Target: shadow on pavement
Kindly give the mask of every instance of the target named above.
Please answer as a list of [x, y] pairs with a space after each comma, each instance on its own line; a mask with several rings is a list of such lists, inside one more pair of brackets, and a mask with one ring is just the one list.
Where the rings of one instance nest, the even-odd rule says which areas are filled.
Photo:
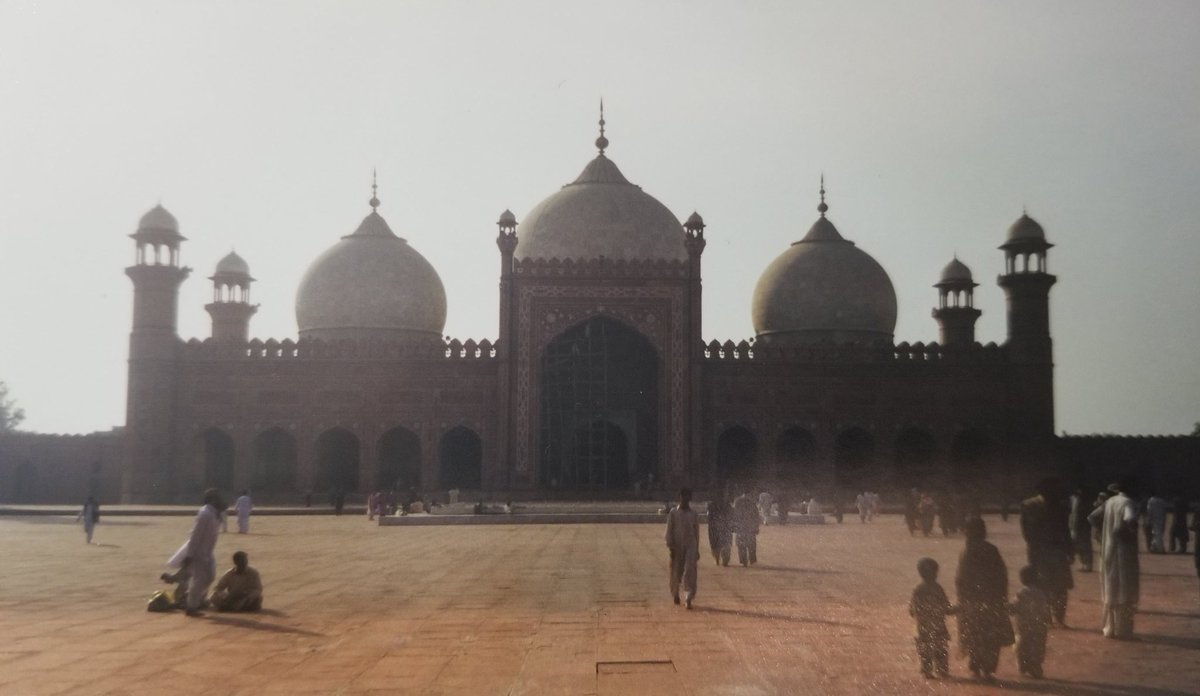
[[1188, 696], [1195, 693], [1190, 692], [1135, 686], [1105, 684], [1089, 682], [1074, 682], [1051, 679], [1018, 681], [1014, 680], [998, 679], [989, 683], [965, 678], [956, 678], [955, 681], [962, 684], [973, 684], [989, 687], [1007, 692], [1022, 693], [1049, 694], [1057, 696]]
[[1154, 645], [1160, 645], [1195, 650], [1200, 650], [1200, 637], [1193, 638], [1185, 637], [1148, 634], [1136, 634], [1138, 642]]
[[1148, 615], [1169, 617], [1178, 618], [1185, 618], [1200, 619], [1200, 612], [1174, 612], [1138, 609], [1137, 615]]
[[292, 627], [260, 622], [251, 619], [222, 615], [207, 614], [206, 617], [210, 622], [234, 627], [271, 632], [295, 634], [318, 637], [326, 637], [325, 634]]
[[853, 628], [863, 628], [862, 625], [822, 619], [803, 617], [796, 617], [780, 614], [773, 614], [755, 611], [727, 609], [714, 607], [696, 606], [694, 611], [709, 613], [727, 614], [747, 618], [785, 621], [789, 622], [835, 626]]
[[754, 568], [760, 571], [785, 572], [804, 574], [841, 574], [841, 571], [828, 570], [824, 569], [765, 565], [760, 564], [755, 564]]

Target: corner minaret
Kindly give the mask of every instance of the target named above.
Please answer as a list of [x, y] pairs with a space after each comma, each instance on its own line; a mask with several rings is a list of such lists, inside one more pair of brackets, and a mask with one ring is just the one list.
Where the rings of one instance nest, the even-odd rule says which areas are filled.
[[214, 274], [210, 279], [213, 283], [213, 302], [204, 306], [212, 318], [212, 338], [220, 342], [245, 343], [249, 336], [248, 326], [250, 318], [256, 313], [258, 306], [250, 304], [250, 286], [255, 279], [251, 277], [248, 265], [237, 253], [232, 251], [218, 262]]
[[161, 502], [171, 489], [175, 450], [174, 413], [175, 383], [180, 342], [177, 335], [178, 289], [191, 270], [180, 265], [180, 244], [185, 240], [173, 215], [159, 204], [142, 217], [136, 231], [129, 236], [135, 241], [135, 264], [125, 270], [134, 285], [133, 319], [130, 340], [126, 426], [128, 434], [128, 465], [123, 475], [122, 496], [125, 502]]
[[1054, 436], [1054, 404], [1052, 344], [1049, 321], [1049, 293], [1057, 278], [1047, 272], [1046, 253], [1052, 245], [1047, 242], [1043, 228], [1025, 213], [1009, 229], [1006, 242], [1000, 247], [1005, 253], [1005, 272], [997, 278], [1007, 297], [1007, 338], [1004, 348], [1012, 367], [1009, 395], [1012, 417], [1011, 436], [1035, 440]]
[[945, 347], [970, 347], [975, 343], [974, 333], [975, 323], [982, 312], [973, 306], [973, 289], [979, 285], [973, 281], [970, 269], [955, 257], [943, 270], [939, 281], [934, 287], [938, 289], [939, 295], [938, 306], [931, 312], [939, 325], [939, 343]]
[[1006, 346], [1015, 362], [1036, 364], [1052, 364], [1052, 358], [1049, 319], [1049, 292], [1057, 278], [1047, 272], [1047, 252], [1053, 245], [1047, 242], [1043, 228], [1027, 214], [1023, 214], [1010, 228], [1006, 242], [1000, 247], [1005, 253], [1005, 271], [997, 280], [1006, 293], [1008, 334]]

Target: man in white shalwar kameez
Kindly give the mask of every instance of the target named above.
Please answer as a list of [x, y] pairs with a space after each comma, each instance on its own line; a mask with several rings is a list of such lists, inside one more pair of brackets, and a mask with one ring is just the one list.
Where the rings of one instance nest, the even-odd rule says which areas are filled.
[[1138, 506], [1133, 498], [1132, 481], [1127, 480], [1109, 489], [1116, 489], [1116, 493], [1104, 503], [1101, 531], [1102, 584], [1101, 590], [1104, 613], [1103, 633], [1105, 637], [1117, 639], [1132, 638], [1134, 617], [1139, 599], [1138, 524]]
[[199, 616], [209, 588], [216, 576], [216, 566], [214, 551], [219, 533], [221, 512], [227, 508], [217, 489], [208, 489], [204, 496], [204, 504], [195, 517], [193, 528], [182, 557], [191, 559], [192, 574], [188, 586], [186, 612], [187, 616]]
[[250, 513], [253, 507], [251, 499], [248, 490], [243, 490], [241, 496], [236, 500], [235, 505], [238, 521], [238, 534], [248, 534]]
[[680, 604], [680, 586], [681, 580], [686, 594], [685, 598], [686, 608], [691, 610], [697, 587], [697, 565], [699, 554], [699, 519], [697, 513], [690, 508], [691, 489], [683, 488], [680, 495], [680, 505], [672, 509], [668, 514], [666, 534], [666, 543], [670, 552], [670, 590], [675, 604]]

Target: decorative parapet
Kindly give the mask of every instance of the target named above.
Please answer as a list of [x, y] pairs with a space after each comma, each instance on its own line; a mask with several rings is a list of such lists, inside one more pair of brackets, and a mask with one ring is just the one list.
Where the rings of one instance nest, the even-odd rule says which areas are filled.
[[246, 360], [328, 360], [332, 359], [365, 360], [432, 360], [441, 359], [464, 360], [490, 360], [496, 357], [498, 344], [487, 339], [462, 341], [448, 338], [441, 340], [415, 341], [409, 340], [389, 341], [376, 338], [361, 340], [348, 339], [332, 341], [320, 339], [282, 340], [270, 339], [266, 340], [256, 339], [243, 343], [193, 338], [184, 344], [184, 357], [194, 359]]
[[600, 257], [592, 259], [563, 259], [555, 258], [547, 259], [537, 258], [515, 259], [513, 269], [514, 274], [526, 277], [609, 277], [632, 278], [688, 278], [690, 268], [687, 260], [673, 260], [611, 259]]
[[828, 342], [756, 345], [753, 338], [735, 343], [728, 339], [724, 343], [714, 340], [702, 345], [703, 359], [711, 361], [736, 361], [815, 362], [820, 363], [841, 362], [999, 362], [1004, 360], [1004, 350], [994, 343], [978, 344], [965, 348], [940, 346], [937, 342], [911, 344], [904, 342], [895, 345], [850, 343], [839, 344]]

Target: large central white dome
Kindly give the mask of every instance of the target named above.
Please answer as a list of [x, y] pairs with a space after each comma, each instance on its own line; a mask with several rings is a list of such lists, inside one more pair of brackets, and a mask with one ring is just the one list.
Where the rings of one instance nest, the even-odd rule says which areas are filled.
[[585, 167], [577, 179], [543, 201], [527, 215], [520, 229], [514, 256], [518, 259], [591, 259], [600, 258], [634, 260], [687, 260], [682, 224], [663, 204], [626, 180], [615, 164], [602, 152]]
[[373, 338], [395, 339], [417, 336], [441, 338], [447, 312], [444, 286], [432, 265], [403, 239], [396, 236], [381, 216], [373, 211], [362, 222], [355, 232], [344, 237], [314, 261], [301, 280], [296, 298], [296, 313], [300, 338], [340, 339], [345, 338]]

